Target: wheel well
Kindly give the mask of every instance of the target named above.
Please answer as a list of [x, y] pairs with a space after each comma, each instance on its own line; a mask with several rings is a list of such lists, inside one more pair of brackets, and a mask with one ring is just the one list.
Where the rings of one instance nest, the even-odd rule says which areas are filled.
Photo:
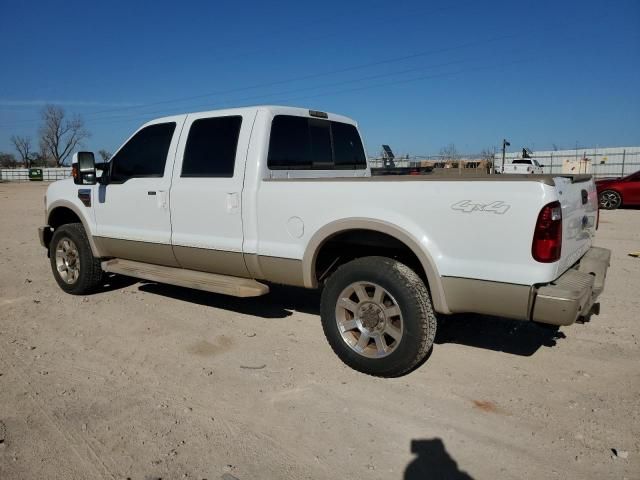
[[70, 209], [65, 207], [57, 207], [51, 212], [49, 216], [48, 223], [54, 230], [65, 224], [74, 223], [82, 223], [80, 219], [77, 214]]
[[412, 250], [404, 243], [391, 235], [377, 231], [362, 229], [353, 229], [337, 233], [327, 239], [320, 247], [316, 255], [315, 264], [315, 275], [319, 285], [338, 267], [354, 259], [369, 256], [382, 256], [398, 260], [412, 269], [420, 276], [428, 287], [427, 277], [421, 262]]

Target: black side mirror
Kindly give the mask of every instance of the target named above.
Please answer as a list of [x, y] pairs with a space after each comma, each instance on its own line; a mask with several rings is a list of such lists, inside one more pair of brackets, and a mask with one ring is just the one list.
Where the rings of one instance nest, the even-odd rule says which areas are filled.
[[92, 185], [96, 184], [96, 175], [95, 158], [93, 152], [78, 152], [74, 154], [72, 162], [72, 174], [74, 179], [74, 183], [78, 185]]

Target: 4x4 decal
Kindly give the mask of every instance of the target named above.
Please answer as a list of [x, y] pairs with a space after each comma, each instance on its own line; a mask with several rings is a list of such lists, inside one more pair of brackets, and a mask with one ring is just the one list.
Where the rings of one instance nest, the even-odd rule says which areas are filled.
[[502, 201], [495, 201], [488, 203], [477, 203], [470, 200], [462, 200], [451, 205], [451, 209], [464, 212], [465, 213], [471, 213], [476, 211], [489, 212], [497, 214], [505, 214], [511, 206]]

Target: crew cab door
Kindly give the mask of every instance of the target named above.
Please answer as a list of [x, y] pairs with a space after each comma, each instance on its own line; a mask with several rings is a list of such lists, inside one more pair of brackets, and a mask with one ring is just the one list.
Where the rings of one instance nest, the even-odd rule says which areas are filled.
[[133, 135], [116, 153], [109, 163], [109, 167], [104, 174], [106, 178], [97, 187], [97, 199], [95, 207], [97, 240], [100, 244], [100, 249], [108, 256], [165, 265], [178, 266], [171, 248], [171, 226], [169, 206], [169, 197], [173, 167], [178, 140], [185, 116], [166, 118], [144, 126]]
[[242, 277], [249, 277], [243, 256], [242, 194], [247, 150], [256, 111], [247, 109], [225, 112], [189, 114], [184, 125], [184, 132], [179, 142], [171, 193], [172, 243], [176, 259], [183, 268]]

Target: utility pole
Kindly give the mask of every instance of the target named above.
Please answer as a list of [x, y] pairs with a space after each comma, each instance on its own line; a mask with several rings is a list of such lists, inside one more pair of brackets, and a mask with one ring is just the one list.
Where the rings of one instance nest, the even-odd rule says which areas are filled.
[[502, 159], [501, 172], [499, 173], [503, 173], [504, 172], [504, 168], [506, 151], [506, 147], [511, 145], [510, 144], [506, 139], [503, 139], [502, 146]]

